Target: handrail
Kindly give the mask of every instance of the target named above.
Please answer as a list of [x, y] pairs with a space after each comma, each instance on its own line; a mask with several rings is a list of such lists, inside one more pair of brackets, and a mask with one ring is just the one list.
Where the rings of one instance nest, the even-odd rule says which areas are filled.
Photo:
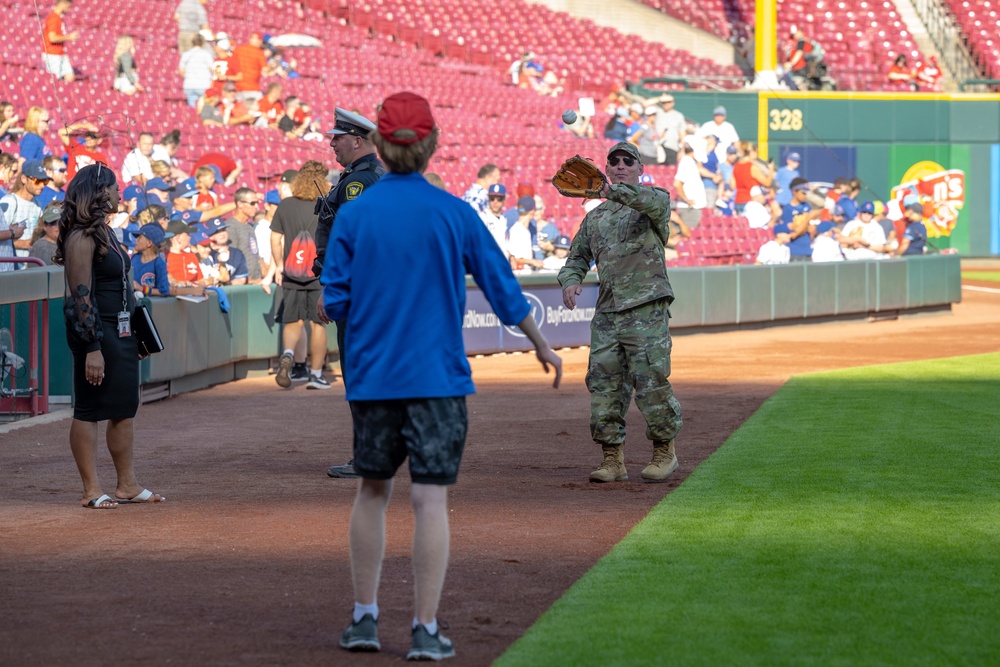
[[951, 73], [954, 80], [959, 81], [971, 80], [982, 75], [976, 60], [964, 44], [961, 30], [952, 14], [942, 4], [942, 0], [914, 0], [913, 6], [917, 14], [927, 29], [928, 35], [940, 53], [942, 63]]
[[964, 80], [959, 83], [959, 90], [964, 91], [966, 86], [978, 86], [982, 85], [991, 86], [1000, 86], [1000, 79], [973, 78]]
[[[29, 373], [27, 411], [32, 417], [49, 412], [49, 317], [49, 300], [42, 300], [41, 318], [42, 322], [41, 338], [42, 342], [41, 357], [41, 368], [39, 363], [38, 301], [28, 302], [29, 336]], [[45, 267], [45, 262], [36, 257], [0, 257], [0, 263], [13, 264], [30, 264]], [[15, 379], [12, 375], [11, 386], [14, 396], [9, 399], [0, 399], [0, 406], [6, 401], [10, 402], [11, 408], [3, 408], [4, 412], [16, 411], [25, 402], [16, 395]], [[10, 331], [13, 339], [16, 333], [14, 309], [15, 304], [11, 304]], [[41, 391], [39, 391], [39, 376], [41, 376]]]

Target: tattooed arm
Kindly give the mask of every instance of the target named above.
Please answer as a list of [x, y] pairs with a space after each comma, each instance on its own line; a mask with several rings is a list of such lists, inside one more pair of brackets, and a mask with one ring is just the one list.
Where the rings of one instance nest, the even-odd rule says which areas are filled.
[[66, 238], [64, 252], [65, 275], [67, 288], [64, 303], [64, 312], [69, 335], [79, 343], [87, 353], [85, 368], [87, 382], [97, 385], [104, 379], [104, 361], [101, 349], [102, 331], [93, 288], [93, 261], [96, 244], [94, 238], [75, 231]]

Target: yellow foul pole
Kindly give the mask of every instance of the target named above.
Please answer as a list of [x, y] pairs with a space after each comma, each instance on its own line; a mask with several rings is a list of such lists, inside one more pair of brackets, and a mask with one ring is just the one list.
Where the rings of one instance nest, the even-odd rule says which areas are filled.
[[[775, 70], [777, 63], [777, 0], [757, 0], [755, 11], [755, 70], [760, 71]], [[758, 138], [758, 153], [761, 158], [768, 159], [768, 97], [761, 91], [759, 98], [758, 121], [759, 125]]]

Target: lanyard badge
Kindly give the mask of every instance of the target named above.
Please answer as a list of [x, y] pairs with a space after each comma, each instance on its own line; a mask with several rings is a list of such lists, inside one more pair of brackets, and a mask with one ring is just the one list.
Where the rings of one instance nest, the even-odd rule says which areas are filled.
[[131, 331], [130, 314], [126, 311], [119, 312], [117, 320], [118, 334], [120, 338], [130, 337], [132, 332]]

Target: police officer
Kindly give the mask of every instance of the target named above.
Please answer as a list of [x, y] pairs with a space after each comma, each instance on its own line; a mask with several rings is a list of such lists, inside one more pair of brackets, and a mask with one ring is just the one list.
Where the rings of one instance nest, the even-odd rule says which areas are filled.
[[[372, 122], [362, 116], [336, 107], [334, 128], [326, 134], [331, 135], [330, 144], [338, 162], [344, 169], [336, 186], [325, 197], [317, 200], [316, 212], [319, 216], [315, 240], [317, 256], [312, 269], [317, 277], [322, 273], [324, 260], [331, 231], [340, 207], [362, 195], [385, 173], [384, 167], [377, 157], [375, 148], [368, 135], [376, 128]], [[335, 478], [357, 478], [352, 459], [346, 464], [330, 466], [328, 476]], [[344, 335], [346, 322], [336, 321], [337, 338], [342, 370], [346, 367], [343, 361], [346, 353]], [[328, 321], [321, 302], [318, 312], [321, 320]], [[345, 375], [344, 380], [346, 386], [347, 379]]]

